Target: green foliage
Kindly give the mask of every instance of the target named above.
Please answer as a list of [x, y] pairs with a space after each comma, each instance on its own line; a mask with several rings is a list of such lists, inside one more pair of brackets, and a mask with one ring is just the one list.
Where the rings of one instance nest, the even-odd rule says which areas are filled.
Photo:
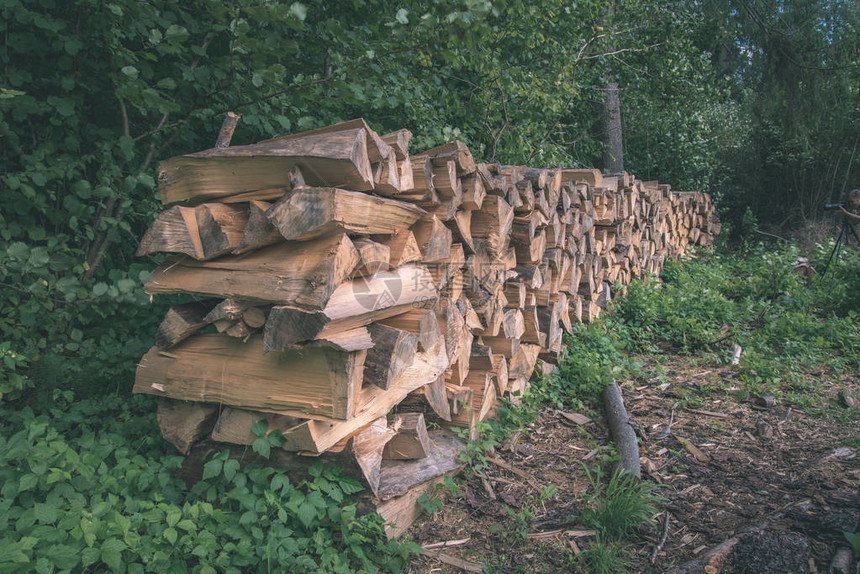
[[[860, 366], [860, 338], [857, 327], [858, 289], [860, 285], [860, 262], [855, 254], [808, 285], [792, 270], [798, 251], [791, 245], [777, 250], [752, 246], [740, 253], [697, 255], [688, 260], [666, 264], [660, 285], [652, 279], [632, 283], [612, 306], [612, 312], [606, 319], [606, 329], [613, 333], [620, 347], [632, 351], [657, 351], [668, 342], [677, 351], [688, 353], [717, 352], [728, 361], [733, 342], [744, 348], [737, 374], [746, 394], [783, 394], [794, 405], [805, 410], [822, 409], [810, 383], [812, 370], [820, 376], [837, 378], [840, 372]], [[821, 269], [829, 253], [824, 245], [813, 258], [813, 264]], [[691, 395], [682, 399], [694, 405], [701, 398]]]
[[635, 565], [633, 561], [628, 558], [625, 552], [626, 548], [618, 542], [605, 540], [602, 536], [597, 536], [579, 556], [580, 560], [586, 563], [588, 571], [594, 574], [612, 574], [629, 571]]
[[843, 530], [843, 535], [847, 542], [851, 545], [852, 551], [855, 555], [860, 554], [860, 533], [851, 533]]
[[17, 372], [28, 365], [27, 358], [13, 350], [11, 342], [7, 341], [0, 343], [0, 354], [3, 360], [0, 366], [0, 401], [6, 396], [16, 397], [19, 391], [23, 389], [27, 383], [27, 376]]
[[586, 497], [586, 504], [581, 519], [582, 523], [599, 532], [602, 540], [622, 540], [629, 539], [641, 525], [654, 525], [652, 517], [658, 513], [658, 505], [665, 500], [657, 494], [659, 486], [645, 481], [640, 481], [631, 473], [621, 471], [611, 473], [607, 484], [603, 486], [604, 474], [602, 467], [598, 465], [591, 469], [585, 467], [592, 490]]
[[0, 421], [0, 570], [5, 572], [105, 570], [199, 572], [315, 571], [324, 572], [400, 572], [415, 546], [386, 542], [380, 517], [373, 515], [359, 516], [351, 495], [363, 489], [360, 484], [333, 467], [312, 466], [309, 479], [293, 484], [284, 471], [242, 464], [225, 453], [212, 453], [203, 469], [204, 479], [189, 490], [171, 475], [182, 459], [164, 454], [150, 398], [109, 396], [97, 401], [76, 401], [69, 392], [56, 394], [54, 404], [40, 413], [28, 408], [14, 412], [4, 407]]
[[594, 401], [612, 380], [622, 378], [635, 371], [637, 366], [626, 359], [620, 352], [616, 339], [604, 323], [598, 321], [587, 325], [576, 324], [573, 333], [566, 338], [567, 350], [555, 372], [534, 382], [526, 399], [526, 404], [533, 406], [548, 403], [560, 408], [567, 406], [575, 408], [582, 408], [585, 402]]

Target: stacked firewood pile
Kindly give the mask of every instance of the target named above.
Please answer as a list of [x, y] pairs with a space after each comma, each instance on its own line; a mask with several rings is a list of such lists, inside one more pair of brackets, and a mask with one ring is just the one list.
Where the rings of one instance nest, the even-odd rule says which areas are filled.
[[611, 296], [610, 285], [660, 271], [665, 260], [682, 255], [692, 245], [710, 246], [719, 227], [707, 194], [671, 191], [669, 186], [640, 181], [625, 173], [606, 177], [596, 170], [535, 168], [477, 163], [462, 141], [410, 155], [408, 129], [381, 136], [361, 119], [250, 145], [219, 147], [161, 162], [158, 188], [166, 208], [143, 237], [138, 254], [164, 252], [180, 254], [154, 271], [145, 289], [151, 293], [185, 293], [195, 300], [171, 308], [158, 330], [155, 346], [139, 361], [134, 391], [160, 396], [158, 417], [165, 438], [186, 454], [201, 440], [247, 446], [258, 438], [251, 428], [261, 420], [292, 466], [320, 455], [356, 469], [374, 496], [375, 509], [393, 524], [388, 533], [395, 536], [415, 517], [417, 497], [430, 491], [444, 473], [457, 470], [463, 444], [448, 428], [471, 429], [494, 413], [501, 397], [521, 397], [538, 362], [555, 364], [564, 348], [563, 335], [576, 322], [594, 320]]

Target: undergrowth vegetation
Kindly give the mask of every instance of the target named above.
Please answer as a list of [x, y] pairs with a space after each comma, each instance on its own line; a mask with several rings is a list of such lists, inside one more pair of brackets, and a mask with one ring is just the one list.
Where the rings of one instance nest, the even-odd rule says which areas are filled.
[[[684, 261], [668, 262], [659, 281], [653, 277], [633, 282], [624, 289], [600, 321], [578, 327], [569, 339], [566, 356], [556, 371], [535, 384], [526, 403], [533, 406], [548, 403], [558, 406], [580, 407], [596, 398], [609, 381], [641, 376], [641, 366], [634, 357], [647, 354], [659, 355], [667, 351], [729, 363], [735, 343], [743, 348], [736, 374], [743, 387], [735, 394], [739, 400], [758, 394], [773, 394], [810, 413], [819, 413], [829, 407], [816, 392], [817, 383], [835, 379], [860, 367], [860, 255], [853, 253], [825, 273], [807, 279], [792, 270], [799, 252], [793, 246], [777, 250], [754, 246], [737, 253], [695, 253]], [[833, 244], [820, 246], [812, 258], [813, 267], [823, 270]]]
[[71, 393], [57, 393], [52, 405], [41, 408], [3, 409], [0, 431], [0, 572], [56, 572], [111, 571], [144, 572], [353, 572], [400, 571], [416, 545], [385, 541], [382, 520], [375, 514], [359, 515], [352, 495], [362, 490], [362, 485], [335, 467], [311, 466], [309, 479], [293, 482], [286, 471], [231, 460], [226, 453], [212, 452], [203, 469], [204, 480], [189, 488], [172, 474], [183, 458], [167, 454], [156, 423], [154, 402], [149, 397], [109, 395], [99, 400], [75, 401]]

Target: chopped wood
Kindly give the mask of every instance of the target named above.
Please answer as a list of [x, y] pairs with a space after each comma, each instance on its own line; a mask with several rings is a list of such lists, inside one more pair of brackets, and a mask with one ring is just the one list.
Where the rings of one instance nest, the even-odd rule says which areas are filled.
[[186, 455], [197, 441], [209, 434], [212, 430], [218, 417], [218, 406], [177, 400], [164, 397], [160, 397], [158, 401], [157, 419], [163, 437], [175, 447], [181, 454]]
[[153, 272], [145, 287], [146, 293], [188, 293], [212, 297], [230, 297], [282, 304], [288, 304], [310, 309], [322, 309], [338, 286], [345, 281], [359, 262], [359, 255], [351, 240], [345, 234], [336, 234], [312, 242], [279, 244], [242, 256], [226, 256], [214, 261], [200, 262], [184, 258], [162, 265]]
[[440, 376], [447, 366], [438, 362], [438, 357], [433, 357], [423, 353], [418, 353], [410, 366], [404, 370], [396, 381], [392, 381], [387, 391], [373, 386], [363, 389], [362, 393], [367, 395], [360, 398], [361, 405], [353, 419], [344, 422], [329, 420], [312, 420], [306, 421], [284, 433], [286, 441], [283, 447], [285, 450], [315, 454], [320, 454], [379, 417], [385, 415], [411, 392], [423, 386], [428, 380], [432, 380]]
[[710, 461], [710, 458], [690, 441], [685, 438], [680, 436], [676, 436], [677, 439], [688, 452], [693, 455], [696, 460], [700, 462], [706, 462]]
[[135, 255], [141, 256], [157, 252], [181, 253], [202, 261], [215, 258], [239, 248], [249, 216], [247, 206], [208, 203], [194, 207], [174, 206], [161, 213], [144, 235]]
[[688, 409], [688, 412], [694, 413], [717, 418], [729, 418], [728, 414], [709, 411], [705, 410], [697, 409]]
[[373, 275], [379, 271], [388, 271], [390, 267], [390, 247], [385, 244], [377, 242], [367, 238], [360, 237], [353, 240], [354, 245], [358, 251], [359, 257], [359, 262], [352, 274], [352, 278], [369, 275]]
[[[174, 252], [183, 255], [157, 268], [146, 288], [150, 293], [184, 293], [218, 299], [210, 303], [172, 308], [138, 371], [136, 391], [190, 402], [188, 408], [203, 410], [218, 402], [219, 416], [211, 437], [244, 446], [257, 439], [250, 428], [261, 419], [285, 437], [284, 449], [271, 458], [305, 473], [311, 455], [346, 467], [379, 496], [372, 503], [386, 520], [388, 536], [400, 534], [422, 510], [416, 501], [423, 493], [431, 497], [443, 474], [458, 471], [454, 446], [436, 445], [425, 424], [463, 428], [476, 439], [480, 421], [495, 415], [502, 395], [519, 402], [539, 361], [544, 374], [560, 362], [564, 352], [563, 332], [573, 332], [573, 322], [594, 321], [612, 298], [612, 287], [648, 273], [659, 274], [665, 263], [694, 245], [710, 246], [720, 227], [707, 194], [681, 192], [622, 173], [603, 176], [599, 170], [538, 168], [477, 163], [463, 142], [453, 142], [410, 156], [408, 129], [379, 136], [363, 119], [248, 145], [209, 150], [163, 161], [158, 186], [164, 203], [182, 202], [160, 215], [141, 243], [141, 253]], [[189, 423], [187, 438], [172, 438], [186, 449], [203, 434], [191, 415], [171, 426]], [[495, 463], [542, 492], [530, 475], [496, 458]], [[561, 412], [562, 421], [587, 425], [587, 416]], [[221, 335], [193, 334], [210, 322]], [[409, 449], [387, 441], [399, 430]], [[691, 413], [725, 419], [727, 414], [691, 409]], [[393, 457], [423, 456], [413, 460], [383, 460], [385, 450]], [[570, 533], [551, 530], [533, 536], [546, 537]], [[639, 461], [635, 435], [629, 453]], [[485, 479], [487, 494], [493, 497], [493, 485]], [[649, 472], [656, 476], [654, 464], [645, 459]]]
[[418, 347], [418, 336], [407, 331], [379, 324], [372, 324], [367, 327], [372, 340], [373, 347], [369, 349], [365, 360], [364, 379], [365, 384], [373, 384], [384, 390], [388, 389], [392, 380], [396, 380], [402, 371], [411, 364]]
[[414, 223], [425, 213], [422, 209], [408, 203], [336, 188], [306, 187], [293, 190], [271, 206], [266, 216], [287, 240], [303, 241], [321, 236], [337, 230], [353, 233], [371, 234], [390, 233], [409, 228]]
[[391, 268], [396, 268], [409, 263], [421, 261], [422, 257], [422, 253], [412, 231], [404, 230], [389, 236], [383, 236], [377, 235], [373, 236], [373, 240], [389, 247], [389, 262]]
[[443, 481], [443, 477], [439, 476], [418, 485], [413, 486], [409, 491], [401, 496], [384, 501], [376, 505], [376, 511], [383, 519], [385, 523], [385, 532], [389, 541], [402, 535], [423, 512], [425, 508], [417, 502], [423, 495], [432, 500], [437, 496], [437, 488]]
[[593, 421], [591, 418], [581, 414], [572, 412], [559, 411], [558, 414], [570, 421], [578, 425], [584, 425], [589, 424]]
[[448, 565], [453, 566], [467, 572], [472, 572], [481, 573], [485, 571], [482, 563], [467, 561], [433, 549], [425, 549], [422, 553]]
[[386, 444], [382, 456], [388, 460], [406, 460], [424, 458], [430, 455], [430, 443], [423, 413], [402, 413], [394, 416], [390, 426], [396, 433]]
[[383, 453], [387, 446], [395, 437], [396, 430], [389, 426], [385, 417], [380, 417], [358, 433], [353, 437], [351, 447], [357, 463], [361, 469], [365, 479], [374, 495], [378, 493], [381, 480], [380, 472], [383, 458]]
[[383, 141], [390, 146], [395, 153], [398, 160], [405, 160], [409, 155], [408, 146], [413, 134], [409, 129], [401, 129], [387, 134], [385, 134], [380, 136]]
[[241, 116], [231, 111], [228, 111], [223, 121], [214, 146], [216, 148], [222, 148], [229, 147], [232, 137]]
[[347, 353], [321, 347], [304, 349], [300, 352], [270, 353], [264, 355], [262, 337], [254, 336], [246, 343], [218, 334], [193, 336], [174, 347], [167, 356], [154, 347], [141, 359], [136, 372], [134, 392], [185, 400], [226, 404], [239, 407], [296, 416], [348, 420], [354, 416], [356, 390], [360, 388], [366, 351]]
[[422, 262], [427, 263], [435, 263], [447, 261], [451, 258], [452, 233], [439, 218], [434, 215], [429, 215], [418, 221], [411, 229], [422, 255]]
[[526, 483], [539, 493], [543, 493], [543, 489], [534, 480], [531, 475], [511, 465], [500, 459], [492, 457], [486, 457], [487, 461], [524, 479]]
[[158, 180], [162, 203], [167, 204], [188, 201], [198, 202], [254, 191], [291, 188], [290, 173], [296, 166], [300, 168], [307, 184], [340, 187], [361, 191], [373, 190], [373, 175], [368, 157], [367, 132], [361, 128], [329, 133], [302, 135], [255, 144], [212, 149], [169, 159], [160, 163]]
[[466, 544], [471, 541], [471, 538], [463, 538], [465, 539], [454, 540], [450, 540], [441, 542], [426, 544], [422, 545], [422, 549], [427, 550], [431, 549], [447, 547], [458, 546]]
[[380, 272], [370, 277], [356, 279], [344, 283], [334, 291], [323, 309], [316, 311], [307, 311], [293, 306], [275, 306], [270, 313], [265, 330], [266, 350], [284, 350], [297, 343], [325, 337], [334, 333], [366, 325], [372, 322], [403, 313], [417, 305], [435, 303], [436, 292], [432, 277], [424, 266], [407, 265], [389, 272]]
[[380, 486], [378, 494], [379, 499], [385, 500], [405, 494], [412, 487], [434, 477], [455, 472], [463, 468], [464, 464], [460, 460], [460, 454], [465, 451], [465, 444], [453, 432], [446, 430], [433, 430], [428, 432], [429, 448], [427, 457], [411, 460], [385, 460], [382, 465]]
[[237, 255], [258, 249], [278, 242], [283, 241], [283, 237], [277, 229], [269, 221], [266, 214], [271, 205], [269, 202], [257, 200], [251, 200], [248, 205], [248, 220], [246, 225], [239, 246], [232, 252]]
[[240, 445], [252, 445], [257, 436], [252, 431], [253, 424], [265, 419], [267, 425], [267, 434], [277, 430], [282, 431], [290, 428], [302, 422], [302, 420], [296, 417], [234, 408], [223, 405], [215, 405], [219, 414], [211, 435], [212, 440], [224, 443]]
[[179, 305], [171, 306], [158, 328], [155, 339], [157, 348], [168, 349], [195, 333], [209, 324], [205, 319], [206, 315], [213, 309], [214, 301], [208, 302], [195, 302]]

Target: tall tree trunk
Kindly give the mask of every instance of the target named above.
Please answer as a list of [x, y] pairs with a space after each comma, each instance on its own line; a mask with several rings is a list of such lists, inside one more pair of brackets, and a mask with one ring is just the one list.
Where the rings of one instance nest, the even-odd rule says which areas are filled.
[[603, 158], [603, 170], [612, 173], [616, 173], [624, 171], [622, 130], [621, 119], [619, 86], [617, 82], [609, 81], [605, 87], [606, 95], [604, 100], [602, 119], [603, 127], [601, 134], [604, 145]]

